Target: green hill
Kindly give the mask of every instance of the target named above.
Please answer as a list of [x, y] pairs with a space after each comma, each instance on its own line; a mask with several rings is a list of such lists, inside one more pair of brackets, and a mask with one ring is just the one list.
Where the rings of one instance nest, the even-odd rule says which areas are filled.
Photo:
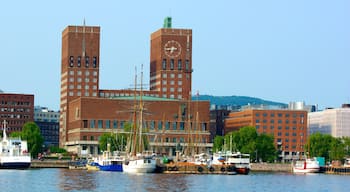
[[210, 102], [210, 104], [214, 104], [220, 106], [244, 106], [249, 104], [252, 105], [264, 105], [283, 106], [287, 106], [287, 104], [283, 103], [265, 100], [258, 98], [251, 97], [245, 96], [220, 96], [202, 95], [197, 96], [193, 96], [192, 99], [194, 101], [198, 99], [199, 100], [209, 100]]

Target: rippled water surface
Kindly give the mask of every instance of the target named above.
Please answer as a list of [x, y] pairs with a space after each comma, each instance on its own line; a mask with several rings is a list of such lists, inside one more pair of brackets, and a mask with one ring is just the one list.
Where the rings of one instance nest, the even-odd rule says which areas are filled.
[[91, 172], [84, 170], [52, 169], [29, 169], [27, 170], [0, 170], [0, 177], [1, 191], [107, 191], [160, 191], [208, 191], [215, 192], [238, 191], [296, 191], [300, 192], [323, 191], [347, 191], [350, 187], [350, 176], [338, 175], [315, 174], [311, 175], [297, 175], [285, 173], [252, 173], [248, 175], [191, 175], [169, 174], [129, 174], [117, 172]]

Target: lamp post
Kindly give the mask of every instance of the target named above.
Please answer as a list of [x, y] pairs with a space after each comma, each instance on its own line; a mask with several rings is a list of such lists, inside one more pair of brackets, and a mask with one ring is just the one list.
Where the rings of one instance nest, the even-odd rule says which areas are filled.
[[258, 161], [258, 150], [257, 149], [255, 150], [256, 154], [256, 164]]

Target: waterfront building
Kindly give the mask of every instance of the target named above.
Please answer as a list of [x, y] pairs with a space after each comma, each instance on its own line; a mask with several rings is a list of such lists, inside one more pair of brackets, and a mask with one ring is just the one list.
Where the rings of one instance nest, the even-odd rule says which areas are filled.
[[125, 124], [132, 122], [135, 105], [142, 97], [144, 112], [148, 114], [144, 116], [145, 126], [149, 131], [150, 148], [153, 152], [171, 155], [175, 155], [176, 150], [181, 152], [185, 148], [202, 152], [209, 152], [213, 144], [209, 142], [209, 101], [191, 101], [192, 65], [192, 29], [174, 29], [171, 25], [171, 18], [166, 18], [164, 27], [151, 34], [150, 81], [150, 90], [110, 90], [104, 90], [99, 88], [100, 27], [94, 26], [68, 26], [62, 33], [61, 93], [60, 116], [60, 146], [80, 155], [98, 153], [98, 140], [102, 133], [122, 132]]
[[324, 134], [329, 134], [333, 136], [334, 137], [350, 137], [350, 105], [348, 104], [343, 104], [341, 108], [329, 108], [322, 111], [313, 112], [308, 114], [308, 120], [309, 134], [317, 133], [318, 132]]
[[225, 134], [226, 134], [232, 131], [236, 131], [245, 126], [251, 126], [255, 127], [258, 133], [264, 133], [273, 135], [276, 147], [279, 153], [279, 160], [285, 161], [289, 161], [293, 159], [298, 159], [304, 152], [304, 146], [307, 140], [307, 111], [303, 110], [276, 109], [256, 108], [250, 107], [252, 108], [245, 107], [245, 109], [241, 111], [237, 112], [231, 112], [225, 120]]
[[59, 146], [59, 111], [49, 110], [49, 109], [45, 107], [35, 106], [34, 111], [34, 121], [38, 126], [40, 130], [40, 132], [44, 139], [44, 148], [46, 148], [52, 146]]
[[22, 129], [23, 125], [27, 122], [33, 121], [34, 109], [34, 95], [30, 94], [22, 94], [6, 93], [0, 92], [0, 117], [1, 121], [6, 120], [7, 124], [7, 133], [10, 134], [11, 132], [18, 131], [22, 131]]

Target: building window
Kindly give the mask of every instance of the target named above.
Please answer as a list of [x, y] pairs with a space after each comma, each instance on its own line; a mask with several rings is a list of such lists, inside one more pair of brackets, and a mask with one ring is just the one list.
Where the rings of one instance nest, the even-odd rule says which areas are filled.
[[110, 128], [110, 120], [106, 120], [105, 123], [106, 128]]
[[90, 120], [90, 128], [95, 128], [95, 120]]
[[173, 70], [174, 68], [174, 59], [171, 59], [170, 62], [170, 69]]
[[102, 128], [103, 126], [103, 121], [102, 120], [98, 120], [98, 128]]
[[175, 78], [175, 74], [170, 74], [170, 78]]
[[185, 67], [186, 71], [189, 71], [189, 64], [190, 66], [189, 60], [186, 60], [185, 63]]
[[93, 68], [96, 68], [97, 66], [97, 57], [93, 57]]
[[158, 130], [162, 130], [162, 121], [158, 121]]
[[165, 125], [166, 130], [169, 130], [170, 128], [170, 122], [166, 122], [166, 127]]
[[69, 89], [74, 89], [74, 85], [72, 84], [70, 84], [69, 87]]
[[88, 68], [89, 66], [89, 57], [87, 55], [85, 58], [85, 67]]
[[93, 76], [97, 76], [97, 71], [93, 71]]
[[85, 82], [88, 83], [89, 82], [89, 78], [85, 78]]
[[166, 59], [163, 59], [162, 64], [162, 69], [165, 70], [166, 70]]
[[115, 120], [113, 122], [113, 128], [117, 129], [118, 127], [118, 122], [119, 121]]
[[182, 70], [182, 60], [180, 58], [178, 61], [178, 70]]
[[178, 92], [182, 92], [182, 88], [180, 88], [182, 87], [178, 88]]
[[93, 141], [94, 141], [94, 136], [90, 136], [90, 140]]
[[77, 66], [80, 67], [81, 67], [81, 56], [78, 56], [77, 61]]
[[178, 81], [178, 85], [182, 85], [182, 81]]
[[69, 63], [70, 67], [73, 67], [74, 65], [74, 57], [72, 56], [70, 56], [70, 60]]
[[79, 90], [77, 93], [77, 96], [81, 96], [81, 92]]
[[85, 93], [86, 98], [87, 97], [89, 96], [89, 92], [87, 90]]
[[77, 80], [77, 82], [80, 82], [78, 83], [82, 82], [82, 78], [79, 77]]
[[88, 121], [87, 120], [83, 120], [83, 128], [87, 128], [88, 126]]
[[69, 96], [73, 96], [74, 94], [71, 90], [69, 93]]
[[163, 73], [162, 76], [163, 78], [167, 78], [167, 74], [165, 73]]
[[82, 74], [82, 73], [79, 69], [77, 72], [78, 77], [79, 76], [83, 75]]
[[83, 136], [83, 141], [86, 141], [87, 140], [87, 136]]
[[174, 85], [175, 84], [173, 79], [171, 82], [170, 80], [170, 85]]
[[89, 85], [85, 85], [85, 90], [88, 90], [89, 89]]
[[177, 138], [175, 136], [173, 139], [173, 143], [176, 143], [177, 142]]
[[182, 78], [182, 74], [178, 74], [178, 78], [181, 79]]
[[150, 129], [154, 130], [155, 126], [155, 121], [151, 121], [150, 124]]
[[163, 87], [162, 90], [164, 92], [168, 91], [167, 90], [166, 87]]
[[167, 83], [166, 79], [165, 81], [164, 79], [162, 82], [163, 85], [166, 85]]
[[173, 130], [176, 130], [177, 128], [177, 122], [173, 122]]

